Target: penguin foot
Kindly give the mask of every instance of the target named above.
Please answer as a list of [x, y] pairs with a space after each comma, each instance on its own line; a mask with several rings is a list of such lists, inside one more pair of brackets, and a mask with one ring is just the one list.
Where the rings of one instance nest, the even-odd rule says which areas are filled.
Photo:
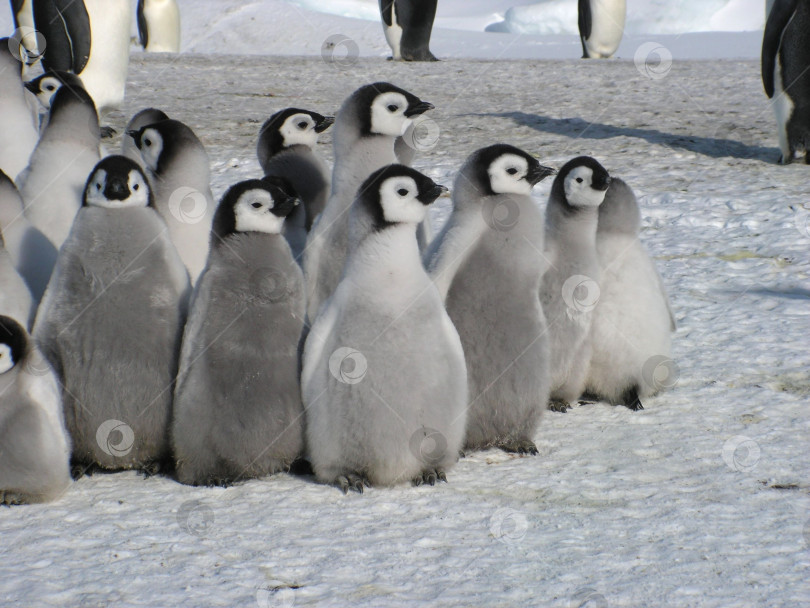
[[75, 462], [71, 462], [70, 473], [72, 479], [76, 481], [85, 476], [92, 476], [93, 474], [98, 468], [94, 463], [83, 463], [73, 461]]
[[639, 397], [637, 387], [631, 387], [625, 391], [622, 397], [621, 403], [630, 410], [635, 411], [643, 410], [644, 409]]
[[147, 478], [157, 475], [161, 471], [162, 467], [162, 463], [159, 461], [152, 461], [144, 464], [140, 469], [146, 479]]
[[460, 449], [458, 453], [459, 460], [460, 459], [466, 458], [467, 455], [464, 449]]
[[113, 127], [109, 126], [100, 126], [100, 138], [105, 139], [112, 138], [117, 132]]
[[27, 502], [23, 496], [19, 494], [12, 492], [8, 492], [0, 491], [0, 505], [4, 505], [8, 506], [24, 504]]
[[371, 486], [370, 482], [365, 478], [360, 475], [353, 473], [349, 473], [339, 476], [336, 480], [336, 485], [342, 490], [344, 494], [347, 494], [350, 489], [362, 494], [364, 490], [364, 486], [370, 488]]
[[533, 441], [526, 439], [517, 439], [513, 440], [509, 440], [498, 445], [499, 448], [506, 452], [511, 453], [537, 455], [538, 451]]
[[420, 486], [424, 484], [434, 486], [437, 481], [442, 481], [447, 482], [446, 473], [441, 469], [425, 470], [413, 479], [412, 482], [414, 486]]
[[555, 399], [549, 401], [547, 410], [563, 413], [566, 413], [571, 407], [570, 403], [566, 401]]

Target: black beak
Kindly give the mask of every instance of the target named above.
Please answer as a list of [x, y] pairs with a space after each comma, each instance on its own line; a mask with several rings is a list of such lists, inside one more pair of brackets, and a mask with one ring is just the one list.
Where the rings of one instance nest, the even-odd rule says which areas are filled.
[[450, 190], [443, 185], [435, 184], [433, 187], [426, 191], [422, 197], [419, 197], [423, 204], [428, 205], [432, 204], [438, 198], [444, 193], [448, 192]]
[[604, 180], [596, 183], [592, 184], [592, 187], [596, 190], [602, 191], [606, 191], [609, 187], [611, 182], [611, 176], [605, 176]]
[[533, 186], [548, 177], [557, 173], [555, 169], [538, 164], [537, 166], [530, 168], [525, 179]]
[[24, 84], [25, 88], [32, 93], [36, 95], [39, 93], [39, 88], [38, 84], [34, 81], [29, 81]]
[[104, 193], [105, 197], [109, 200], [125, 200], [130, 195], [128, 185], [123, 179], [112, 177], [106, 182]]
[[141, 146], [140, 137], [141, 130], [127, 130], [126, 135], [132, 138], [139, 150]]
[[332, 116], [326, 116], [315, 126], [315, 130], [318, 134], [324, 131], [334, 124], [336, 118]]
[[419, 102], [408, 106], [404, 113], [405, 117], [410, 117], [422, 114], [427, 111], [432, 109], [436, 106], [428, 102], [421, 101]]
[[270, 212], [274, 213], [277, 217], [287, 217], [300, 205], [300, 200], [296, 197], [289, 197], [284, 200], [277, 203]]

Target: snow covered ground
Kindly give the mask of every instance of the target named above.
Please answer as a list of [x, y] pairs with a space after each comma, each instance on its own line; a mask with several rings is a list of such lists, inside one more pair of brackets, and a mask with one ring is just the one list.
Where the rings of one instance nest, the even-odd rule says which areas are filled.
[[[134, 473], [103, 474], [81, 479], [58, 503], [0, 510], [0, 593], [5, 605], [36, 606], [384, 606], [794, 606], [810, 604], [810, 466], [808, 402], [810, 395], [810, 205], [807, 198], [808, 166], [778, 167], [774, 124], [754, 61], [679, 61], [649, 77], [631, 61], [504, 61], [450, 60], [435, 64], [395, 64], [371, 57], [340, 65], [313, 58], [199, 55], [133, 56], [126, 108], [110, 118], [119, 130], [132, 112], [151, 104], [192, 125], [210, 152], [216, 196], [237, 180], [258, 174], [254, 145], [260, 123], [276, 109], [294, 105], [332, 114], [346, 95], [363, 83], [386, 78], [436, 104], [430, 115], [441, 132], [435, 147], [418, 157], [415, 165], [446, 185], [469, 152], [495, 141], [512, 142], [556, 167], [577, 154], [592, 154], [641, 195], [645, 242], [658, 261], [680, 325], [673, 342], [677, 371], [673, 389], [647, 402], [641, 413], [597, 403], [546, 415], [535, 438], [541, 455], [521, 458], [496, 451], [471, 454], [449, 472], [449, 483], [434, 487], [377, 489], [347, 496], [305, 478], [281, 475], [224, 489], [188, 488], [162, 477], [146, 479]], [[441, 199], [435, 217], [446, 216], [449, 200]], [[331, 159], [329, 131], [319, 148]], [[542, 206], [549, 183], [534, 192]]]

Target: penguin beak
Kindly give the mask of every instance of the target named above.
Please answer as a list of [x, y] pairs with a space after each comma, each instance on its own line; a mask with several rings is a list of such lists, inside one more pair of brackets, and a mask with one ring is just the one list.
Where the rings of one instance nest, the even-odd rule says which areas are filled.
[[427, 111], [432, 109], [436, 106], [428, 102], [420, 101], [419, 102], [408, 106], [404, 113], [405, 116], [410, 118], [410, 117], [422, 114]]
[[141, 145], [140, 139], [140, 135], [141, 131], [137, 130], [128, 130], [127, 129], [126, 134], [127, 135], [133, 139], [137, 147], [140, 149]]
[[432, 204], [438, 198], [443, 194], [449, 191], [449, 189], [443, 185], [435, 184], [434, 186], [425, 192], [422, 196], [418, 197], [421, 202], [426, 206]]
[[105, 186], [104, 195], [109, 200], [125, 200], [130, 194], [127, 183], [120, 179], [113, 177], [108, 180]]
[[558, 172], [555, 169], [538, 164], [537, 166], [530, 168], [526, 176], [526, 180], [533, 186], [540, 182], [547, 177], [554, 175]]
[[318, 134], [322, 132], [329, 128], [335, 121], [335, 117], [331, 116], [326, 116], [315, 126], [315, 130]]
[[602, 191], [606, 191], [609, 187], [612, 180], [608, 174], [603, 181], [597, 182], [592, 184], [592, 186], [595, 190]]
[[24, 85], [27, 90], [36, 95], [39, 93], [39, 88], [38, 84], [34, 81], [29, 81], [24, 83]]

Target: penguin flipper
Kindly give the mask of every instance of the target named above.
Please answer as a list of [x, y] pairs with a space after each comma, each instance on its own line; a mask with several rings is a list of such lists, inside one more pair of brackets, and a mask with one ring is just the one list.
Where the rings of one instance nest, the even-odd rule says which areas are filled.
[[138, 0], [136, 15], [137, 13], [137, 23], [139, 35], [139, 41], [143, 49], [146, 49], [148, 42], [148, 27], [144, 12], [144, 0]]
[[72, 72], [79, 75], [85, 67], [89, 59], [91, 44], [90, 20], [84, 3], [73, 0], [44, 0], [33, 3], [33, 8], [35, 27], [47, 39], [47, 46], [43, 54], [43, 65], [45, 69]]
[[583, 51], [584, 49], [584, 40], [586, 40], [590, 37], [592, 29], [592, 17], [590, 4], [590, 0], [578, 0], [578, 23], [579, 29], [583, 42]]
[[775, 91], [774, 79], [775, 63], [783, 32], [795, 11], [799, 0], [776, 0], [769, 15], [764, 31], [761, 58], [761, 71], [764, 88], [768, 98], [772, 98]]
[[394, 0], [379, 0], [380, 11], [383, 22], [386, 27], [391, 27], [393, 24], [393, 15], [392, 17], [393, 10]]

